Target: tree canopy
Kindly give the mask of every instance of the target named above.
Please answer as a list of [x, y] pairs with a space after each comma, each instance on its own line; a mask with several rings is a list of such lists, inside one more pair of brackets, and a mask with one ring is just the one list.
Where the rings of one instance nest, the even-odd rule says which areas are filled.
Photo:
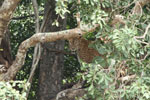
[[[32, 66], [32, 59], [38, 59], [35, 65], [36, 67], [41, 59], [33, 56], [33, 48], [30, 48], [35, 46], [40, 48], [40, 44], [47, 42], [51, 42], [59, 40], [67, 40], [65, 46], [64, 51], [58, 51], [65, 54], [65, 71], [64, 78], [62, 81], [63, 84], [74, 82], [77, 83], [71, 88], [62, 91], [58, 93], [55, 100], [66, 100], [64, 94], [68, 96], [69, 100], [77, 98], [77, 100], [81, 99], [82, 100], [149, 100], [150, 98], [150, 70], [149, 72], [150, 66], [149, 60], [150, 54], [150, 34], [150, 0], [55, 0], [56, 4], [55, 13], [58, 14], [58, 18], [55, 18], [52, 25], [59, 27], [60, 23], [58, 19], [67, 19], [67, 26], [65, 30], [53, 32], [43, 32], [41, 27], [43, 26], [42, 22], [47, 21], [44, 15], [44, 1], [40, 0], [32, 0], [32, 2], [27, 1], [13, 0], [4, 0], [0, 9], [0, 42], [6, 33], [8, 23], [9, 25], [10, 35], [13, 58], [15, 59], [12, 64], [5, 73], [0, 73], [0, 80], [8, 82], [0, 82], [0, 96], [2, 99], [6, 96], [5, 92], [1, 92], [2, 91], [10, 91], [10, 100], [14, 96], [14, 99], [17, 100], [21, 98], [26, 99], [26, 94], [29, 86], [28, 82], [24, 81], [9, 81], [15, 78], [23, 80], [23, 76], [27, 80], [30, 75], [29, 70], [31, 69], [27, 67]], [[23, 91], [22, 94], [14, 95], [15, 92], [14, 86], [17, 86], [19, 83]], [[75, 50], [77, 55], [73, 54], [71, 50]], [[7, 84], [11, 88], [5, 88]], [[32, 84], [36, 83], [38, 81], [34, 81]], [[38, 87], [37, 84], [34, 86]], [[33, 32], [34, 28], [36, 30]], [[31, 92], [35, 91], [34, 90], [30, 91]]]

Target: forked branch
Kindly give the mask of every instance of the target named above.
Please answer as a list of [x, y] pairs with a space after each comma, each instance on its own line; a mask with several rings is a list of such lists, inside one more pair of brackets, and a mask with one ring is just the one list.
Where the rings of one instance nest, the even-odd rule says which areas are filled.
[[68, 30], [61, 31], [55, 32], [42, 33], [34, 34], [34, 35], [23, 42], [21, 44], [19, 47], [16, 57], [15, 61], [13, 63], [8, 70], [7, 73], [4, 73], [0, 75], [0, 81], [5, 80], [3, 81], [8, 81], [13, 79], [24, 63], [26, 55], [26, 53], [28, 49], [29, 48], [36, 45], [38, 43], [51, 42], [59, 40], [65, 40], [70, 38], [82, 36], [84, 34], [88, 32], [91, 32], [95, 30], [99, 25], [95, 25], [95, 26], [91, 28], [88, 27], [84, 27], [84, 29], [76, 28]]

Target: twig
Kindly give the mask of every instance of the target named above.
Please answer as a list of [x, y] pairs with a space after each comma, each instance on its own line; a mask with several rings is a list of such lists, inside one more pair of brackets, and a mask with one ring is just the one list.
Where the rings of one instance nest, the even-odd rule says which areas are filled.
[[[32, 80], [34, 75], [34, 73], [36, 69], [41, 56], [42, 48], [41, 43], [38, 43], [35, 47], [34, 52], [32, 65], [31, 72], [29, 77], [28, 82], [31, 82], [29, 83], [32, 84]], [[46, 12], [46, 16], [42, 23], [41, 27], [40, 28], [39, 21], [39, 15], [38, 11], [37, 7], [38, 9], [38, 5], [36, 1], [37, 0], [32, 0], [34, 8], [36, 6], [35, 10], [33, 11], [35, 11], [36, 19], [37, 19], [36, 22], [36, 30], [35, 28], [36, 32], [37, 33], [45, 31], [45, 26], [47, 22], [49, 13], [47, 13]], [[30, 86], [28, 93], [29, 95], [30, 88], [31, 88], [31, 84]], [[48, 11], [49, 12], [50, 8]]]
[[[80, 12], [78, 11], [76, 15], [76, 18], [78, 27], [80, 27]], [[77, 4], [78, 3], [79, 6], [80, 4], [80, 0], [78, 0]]]
[[32, 0], [34, 10], [36, 22], [36, 33], [38, 33], [40, 28], [39, 22], [39, 18], [38, 5], [36, 0]]
[[146, 28], [145, 33], [141, 36], [135, 36], [136, 39], [144, 39], [145, 37], [148, 33], [149, 27], [150, 29], [150, 23]]
[[[41, 53], [41, 46], [39, 43], [35, 46], [34, 51], [33, 60], [30, 74], [29, 78], [27, 82], [28, 83], [30, 83], [29, 89], [28, 89], [26, 97], [28, 97], [30, 89], [31, 89], [32, 81], [35, 71], [36, 68], [40, 59]], [[39, 18], [38, 5], [36, 0], [32, 0], [34, 10], [35, 16], [36, 22], [35, 20], [36, 24], [35, 22], [36, 26], [35, 30], [37, 34], [38, 33], [40, 32]]]
[[128, 5], [123, 7], [125, 9], [129, 7], [137, 1], [135, 0], [129, 4]]
[[[42, 48], [41, 44], [39, 43], [37, 44], [36, 45], [34, 51], [33, 59], [32, 64], [31, 71], [28, 81], [29, 83], [32, 84], [32, 79], [34, 75], [35, 69], [36, 69], [41, 56]], [[44, 28], [47, 22], [49, 13], [47, 13], [46, 12], [46, 16], [42, 23], [41, 27], [40, 28], [39, 21], [39, 16], [38, 9], [38, 5], [36, 0], [32, 0], [33, 5], [36, 18], [36, 30], [35, 28], [36, 32], [37, 33], [45, 31], [45, 28]], [[30, 87], [29, 87], [27, 95], [28, 95], [31, 87], [32, 86], [30, 85]], [[48, 12], [49, 12], [50, 9], [48, 9]]]
[[45, 13], [44, 18], [40, 28], [40, 32], [44, 32], [45, 30], [45, 26], [47, 23], [49, 19], [50, 12], [50, 8], [52, 7], [49, 7], [46, 14]]
[[140, 43], [147, 45], [149, 45], [149, 43], [142, 41], [139, 40], [134, 37], [135, 40]]
[[148, 53], [143, 57], [145, 58], [141, 59], [141, 61], [145, 60], [149, 55], [149, 53]]
[[113, 14], [116, 10], [121, 9], [125, 10], [126, 9], [132, 5], [137, 1], [135, 0], [134, 1], [130, 3], [129, 2], [127, 6], [119, 7], [118, 7], [114, 9], [113, 10], [111, 13], [112, 16], [112, 12]]

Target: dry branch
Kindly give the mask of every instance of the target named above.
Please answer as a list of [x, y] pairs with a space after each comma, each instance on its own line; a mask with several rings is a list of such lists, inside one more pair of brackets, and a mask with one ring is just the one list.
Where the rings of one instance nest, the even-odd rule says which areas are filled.
[[122, 82], [126, 81], [130, 81], [131, 79], [135, 79], [136, 77], [136, 75], [131, 75], [129, 76], [128, 74], [127, 76], [119, 78], [118, 80], [121, 80]]
[[150, 3], [150, 0], [138, 0], [135, 4], [134, 8], [133, 9], [133, 14], [142, 14], [142, 7], [149, 3]]
[[88, 32], [91, 32], [95, 30], [99, 25], [95, 25], [95, 26], [91, 28], [87, 27], [83, 30], [79, 28], [76, 28], [68, 30], [60, 31], [56, 32], [42, 33], [34, 34], [34, 35], [23, 42], [21, 44], [19, 47], [16, 57], [15, 61], [13, 63], [8, 70], [7, 73], [4, 73], [0, 75], [0, 81], [5, 80], [3, 81], [8, 81], [13, 79], [24, 63], [26, 55], [26, 53], [28, 49], [29, 48], [36, 45], [38, 43], [51, 42], [59, 40], [65, 40], [70, 38], [82, 36], [84, 34]]
[[146, 28], [145, 33], [141, 36], [135, 36], [136, 39], [144, 39], [148, 33], [148, 32], [150, 28], [150, 23]]
[[142, 7], [147, 4], [150, 3], [150, 0], [140, 0], [136, 2], [139, 2]]

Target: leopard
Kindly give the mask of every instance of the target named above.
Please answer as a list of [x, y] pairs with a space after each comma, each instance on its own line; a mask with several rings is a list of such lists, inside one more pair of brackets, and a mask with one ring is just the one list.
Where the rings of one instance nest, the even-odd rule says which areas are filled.
[[101, 55], [98, 51], [93, 48], [89, 47], [89, 44], [92, 44], [94, 42], [90, 40], [86, 40], [85, 38], [81, 37], [74, 37], [76, 38], [72, 38], [68, 40], [69, 42], [69, 47], [71, 51], [76, 51], [77, 53], [77, 54], [82, 61], [88, 63], [92, 63], [94, 58], [94, 57], [101, 56]]

